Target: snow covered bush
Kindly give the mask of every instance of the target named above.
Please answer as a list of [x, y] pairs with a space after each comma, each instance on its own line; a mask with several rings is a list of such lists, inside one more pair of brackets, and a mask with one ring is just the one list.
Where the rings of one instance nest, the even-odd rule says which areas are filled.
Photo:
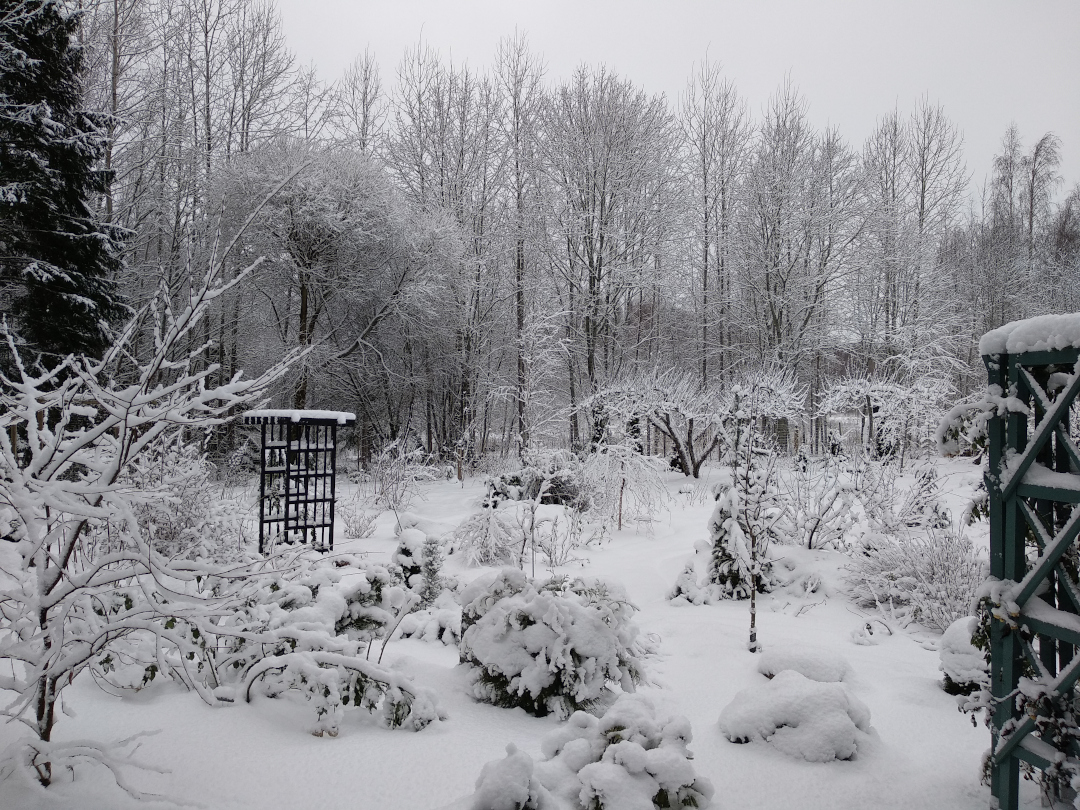
[[770, 679], [784, 671], [792, 670], [811, 680], [825, 683], [842, 681], [851, 674], [851, 667], [843, 657], [825, 650], [785, 646], [781, 648], [771, 648], [764, 651], [758, 665], [758, 671]]
[[926, 536], [911, 534], [890, 538], [880, 535], [855, 555], [849, 569], [847, 580], [853, 600], [862, 608], [875, 609], [904, 625], [915, 621], [929, 628], [944, 631], [958, 618], [968, 615], [971, 601], [986, 575], [987, 563], [978, 553], [969, 539], [950, 530], [932, 531]]
[[[716, 496], [715, 505], [709, 520], [709, 539], [695, 545], [696, 554], [680, 574], [667, 598], [679, 603], [710, 604], [723, 599], [748, 599], [754, 582], [758, 593], [768, 593], [778, 583], [768, 551], [768, 542], [777, 538], [773, 530], [775, 513], [767, 514], [761, 506], [760, 492], [755, 493], [759, 500], [748, 511], [735, 487], [724, 485]], [[751, 520], [761, 544], [752, 546], [745, 529]], [[705, 558], [704, 566], [697, 563], [700, 558]], [[703, 567], [704, 575], [698, 572]]]
[[420, 729], [441, 716], [433, 695], [412, 686], [407, 676], [369, 661], [374, 641], [386, 638], [415, 600], [384, 567], [372, 566], [349, 554], [323, 558], [304, 551], [247, 563], [242, 567], [205, 576], [188, 595], [217, 600], [219, 609], [200, 616], [171, 617], [130, 636], [118, 655], [109, 654], [93, 661], [96, 675], [117, 687], [141, 687], [161, 674], [196, 691], [213, 705], [251, 699], [258, 694], [273, 698], [291, 691], [301, 696], [313, 710], [312, 734], [337, 736], [344, 708], [350, 705], [380, 712], [386, 726]]
[[859, 745], [870, 731], [870, 711], [864, 704], [852, 695], [843, 684], [817, 682], [793, 670], [785, 670], [778, 673], [768, 682], [740, 691], [720, 714], [719, 728], [730, 741], [738, 743], [761, 741], [790, 756], [816, 762], [851, 759], [856, 755]]
[[624, 431], [615, 432], [612, 425], [607, 425], [602, 439], [583, 460], [581, 476], [592, 503], [589, 514], [594, 519], [622, 530], [624, 521], [655, 516], [669, 498], [661, 476], [663, 466], [657, 457], [642, 455], [639, 437]]
[[564, 717], [576, 710], [594, 708], [610, 693], [609, 685], [617, 685], [629, 693], [644, 677], [642, 658], [645, 652], [631, 615], [636, 610], [620, 587], [595, 580], [556, 578], [540, 584], [526, 578], [521, 572], [505, 569], [483, 584], [469, 587], [462, 595], [464, 629], [459, 649], [461, 660], [473, 667], [472, 694], [479, 700], [503, 707], [520, 707], [539, 717], [553, 712]]
[[689, 720], [657, 708], [648, 697], [624, 694], [599, 718], [577, 711], [564, 726], [547, 736], [540, 745], [544, 760], [535, 764], [530, 756], [509, 744], [506, 758], [485, 764], [476, 783], [476, 792], [461, 806], [470, 810], [652, 810], [662, 808], [708, 808], [715, 790], [709, 780], [695, 775], [688, 746], [692, 739]]
[[989, 667], [986, 650], [979, 649], [972, 642], [973, 634], [978, 630], [978, 618], [970, 616], [964, 616], [955, 620], [944, 632], [939, 644], [940, 667], [944, 674], [943, 687], [948, 694], [967, 696], [980, 689], [989, 688]]
[[351, 503], [340, 501], [335, 505], [336, 519], [345, 528], [346, 536], [351, 539], [361, 539], [371, 537], [376, 527], [377, 513], [365, 509], [358, 500]]
[[466, 519], [452, 534], [451, 541], [455, 547], [463, 552], [469, 565], [479, 566], [520, 565], [524, 539], [517, 530], [520, 524], [517, 518], [518, 511], [513, 501], [507, 502], [492, 501], [490, 505], [484, 505], [479, 512]]
[[[131, 463], [119, 480], [129, 488], [129, 496], [139, 524], [139, 530], [163, 556], [172, 558], [203, 559], [219, 561], [236, 558], [244, 540], [244, 521], [247, 511], [241, 502], [225, 497], [220, 484], [215, 486], [213, 481], [215, 468], [195, 446], [178, 434], [167, 443], [152, 447]], [[88, 541], [105, 551], [113, 537], [119, 537], [120, 532], [106, 520], [92, 522]]]
[[456, 645], [460, 642], [462, 630], [462, 609], [451, 593], [444, 590], [429, 607], [419, 609], [404, 616], [400, 623], [401, 636], [416, 638], [426, 641], [439, 641], [447, 645]]
[[835, 456], [812, 457], [802, 448], [794, 460], [789, 475], [779, 477], [780, 492], [793, 533], [792, 541], [806, 548], [842, 548], [845, 544], [845, 536], [855, 523], [852, 507], [854, 496], [850, 482], [844, 474], [842, 460]]
[[[151, 514], [139, 509], [154, 497], [171, 498], [167, 485], [134, 490], [129, 481], [150, 458], [165, 458], [170, 448], [181, 446], [183, 436], [226, 421], [229, 414], [264, 396], [269, 386], [284, 374], [292, 355], [251, 381], [238, 375], [215, 386], [219, 366], [205, 363], [201, 327], [212, 303], [245, 279], [253, 267], [222, 277], [230, 246], [215, 256], [200, 284], [197, 275], [185, 298], [162, 286], [147, 306], [124, 327], [100, 360], [69, 355], [46, 371], [23, 362], [14, 340], [6, 334], [9, 361], [0, 377], [0, 504], [15, 513], [18, 542], [7, 544], [0, 599], [0, 688], [15, 694], [2, 713], [27, 725], [43, 741], [51, 740], [59, 695], [81, 672], [138, 631], [169, 632], [164, 625], [222, 614], [217, 595], [193, 591], [221, 566], [207, 561], [163, 556], [150, 535]], [[46, 787], [52, 780], [54, 762], [64, 761], [63, 746], [51, 745], [49, 755], [34, 758], [33, 777]], [[93, 528], [106, 525], [106, 548], [90, 542]], [[182, 520], [170, 542], [187, 543], [191, 536]]]

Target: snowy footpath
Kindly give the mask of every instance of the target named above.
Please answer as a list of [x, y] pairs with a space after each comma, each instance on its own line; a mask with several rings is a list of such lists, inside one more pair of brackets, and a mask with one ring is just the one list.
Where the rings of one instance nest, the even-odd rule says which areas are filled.
[[[722, 711], [740, 691], [769, 682], [758, 670], [763, 657], [747, 652], [748, 607], [746, 601], [697, 606], [671, 604], [665, 597], [706, 529], [711, 502], [676, 493], [685, 479], [671, 475], [672, 502], [650, 524], [637, 523], [598, 545], [578, 551], [579, 561], [563, 570], [620, 581], [637, 607], [636, 623], [657, 648], [647, 662], [651, 683], [638, 690], [692, 723], [693, 769], [715, 786], [712, 807], [788, 810], [864, 810], [874, 808], [981, 810], [989, 806], [989, 791], [979, 783], [981, 757], [991, 741], [988, 730], [957, 711], [955, 699], [942, 691], [936, 635], [922, 630], [889, 632], [853, 607], [842, 592], [845, 555], [775, 546], [775, 556], [791, 555], [799, 570], [816, 573], [821, 585], [809, 596], [782, 590], [759, 599], [759, 637], [766, 653], [803, 652], [847, 664], [843, 685], [869, 712], [869, 732], [860, 734], [857, 754], [847, 761], [813, 762], [793, 758], [762, 741], [730, 743], [718, 723]], [[540, 743], [561, 721], [478, 703], [466, 695], [466, 677], [455, 646], [394, 637], [383, 659], [437, 693], [449, 718], [418, 732], [384, 729], [366, 712], [348, 710], [338, 738], [317, 738], [304, 731], [308, 709], [287, 699], [258, 699], [252, 704], [212, 709], [174, 685], [156, 683], [138, 693], [116, 696], [101, 691], [87, 674], [64, 692], [64, 715], [56, 726], [57, 739], [119, 740], [145, 733], [135, 757], [152, 771], [129, 771], [130, 781], [141, 790], [203, 808], [283, 808], [431, 810], [466, 806], [484, 763], [505, 757], [508, 742], [540, 761]], [[10, 779], [0, 783], [0, 809], [67, 808], [86, 810], [174, 807], [173, 801], [133, 800], [116, 788], [107, 774], [87, 769], [73, 782], [59, 778], [47, 797]], [[474, 510], [483, 492], [479, 478], [462, 486], [455, 481], [426, 483], [411, 512], [454, 526]], [[371, 539], [340, 542], [342, 549], [367, 552], [374, 561], [387, 561], [395, 545], [393, 515], [383, 514]], [[978, 469], [965, 462], [940, 463], [954, 515], [978, 477]], [[444, 570], [465, 577], [476, 576], [451, 555]], [[0, 727], [0, 749], [21, 732], [10, 724]], [[1037, 794], [1025, 784], [1025, 802], [1037, 807]]]

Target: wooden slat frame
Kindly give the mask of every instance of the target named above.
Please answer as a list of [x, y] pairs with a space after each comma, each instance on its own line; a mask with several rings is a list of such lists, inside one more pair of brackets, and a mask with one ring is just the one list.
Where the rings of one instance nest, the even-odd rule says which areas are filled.
[[[1019, 765], [1022, 761], [1044, 770], [1061, 754], [1076, 757], [1075, 748], [1059, 752], [1037, 734], [1037, 718], [1017, 716], [1014, 697], [1025, 664], [1057, 694], [1069, 693], [1080, 679], [1080, 657], [1074, 654], [1080, 643], [1080, 623], [1063, 614], [1080, 614], [1080, 590], [1062, 561], [1080, 535], [1080, 489], [1071, 487], [1067, 478], [1034, 483], [1026, 478], [1036, 462], [1056, 473], [1074, 476], [1080, 483], [1080, 453], [1069, 434], [1069, 414], [1080, 393], [1079, 351], [1071, 350], [983, 356], [989, 384], [1018, 399], [1027, 410], [1011, 409], [1004, 416], [994, 415], [989, 422], [989, 470], [986, 477], [991, 519], [991, 576], [1016, 583], [1006, 599], [1021, 611], [1008, 622], [994, 616], [991, 621], [991, 691], [994, 699], [991, 791], [1001, 810], [1018, 810]], [[1065, 389], [1052, 396], [1045, 386], [1052, 368], [1073, 374]], [[1026, 551], [1027, 538], [1032, 538], [1040, 554], [1029, 566]], [[1011, 459], [1009, 480], [1002, 486], [1005, 459]], [[1004, 735], [1003, 728], [1015, 720], [1013, 731]]]

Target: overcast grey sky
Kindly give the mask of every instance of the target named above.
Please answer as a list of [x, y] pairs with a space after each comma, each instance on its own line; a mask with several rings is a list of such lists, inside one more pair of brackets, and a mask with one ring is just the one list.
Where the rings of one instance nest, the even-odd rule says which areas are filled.
[[579, 63], [602, 64], [652, 92], [663, 92], [676, 103], [695, 62], [706, 57], [721, 63], [757, 115], [788, 72], [808, 103], [811, 120], [818, 126], [834, 125], [858, 148], [879, 117], [894, 106], [907, 113], [922, 94], [939, 103], [964, 134], [967, 162], [974, 189], [984, 184], [1005, 128], [1015, 120], [1026, 147], [1050, 130], [1062, 140], [1064, 191], [1080, 180], [1080, 0], [717, 0], [518, 0], [278, 0], [290, 46], [302, 62], [314, 62], [324, 78], [335, 79], [367, 45], [379, 60], [385, 85], [394, 85], [397, 66], [406, 49], [422, 39], [445, 56], [477, 68], [492, 66], [498, 40], [518, 29], [527, 34], [532, 49], [546, 60], [548, 81], [565, 80]]

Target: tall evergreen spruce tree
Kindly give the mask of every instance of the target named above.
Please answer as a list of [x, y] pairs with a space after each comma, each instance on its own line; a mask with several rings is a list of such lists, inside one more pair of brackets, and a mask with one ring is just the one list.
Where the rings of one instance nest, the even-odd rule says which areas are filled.
[[79, 19], [54, 0], [0, 0], [0, 311], [28, 349], [46, 357], [74, 353], [98, 357], [108, 344], [108, 324], [125, 313], [113, 280], [119, 268], [118, 245], [121, 230], [99, 220], [92, 209], [93, 200], [107, 189], [107, 173], [96, 169], [106, 144], [99, 120], [80, 108], [81, 51], [74, 38]]

